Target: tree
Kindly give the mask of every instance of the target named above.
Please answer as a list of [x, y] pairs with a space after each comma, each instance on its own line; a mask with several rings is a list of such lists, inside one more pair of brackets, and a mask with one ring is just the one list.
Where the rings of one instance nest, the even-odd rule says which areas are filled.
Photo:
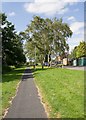
[[82, 43], [81, 41], [77, 48], [76, 57], [78, 58], [82, 57], [86, 57], [86, 42], [84, 40]]
[[71, 53], [71, 58], [76, 59], [77, 57], [76, 53], [77, 55], [77, 47], [76, 45]]
[[67, 24], [62, 22], [62, 19], [58, 20], [55, 18], [53, 22], [53, 28], [52, 26], [53, 34], [54, 46], [54, 50], [60, 54], [61, 55], [66, 53], [64, 52], [69, 50], [69, 47], [67, 43], [66, 42], [69, 37], [71, 37], [72, 33], [72, 32]]
[[[72, 34], [72, 32], [67, 24], [62, 22], [62, 19], [58, 20], [55, 18], [52, 20], [48, 18], [44, 19], [38, 16], [34, 16], [33, 21], [32, 19], [30, 26], [29, 24], [25, 32], [26, 37], [28, 34], [29, 36], [29, 37], [26, 43], [27, 48], [26, 46], [27, 51], [29, 51], [29, 52], [36, 47], [38, 52], [39, 52], [42, 66], [45, 59], [46, 55], [48, 55], [48, 63], [49, 61], [49, 56], [53, 53], [58, 54], [56, 53], [63, 54], [64, 54], [65, 51], [69, 49], [69, 47], [67, 43], [66, 42], [69, 36], [70, 38]], [[33, 54], [33, 52], [30, 53]]]
[[82, 57], [86, 57], [86, 42], [84, 41], [82, 41], [82, 43], [81, 41], [79, 45], [74, 47], [73, 51], [71, 52], [70, 57], [72, 59], [76, 59]]
[[25, 62], [25, 56], [23, 52], [22, 40], [20, 36], [16, 34], [16, 32], [14, 26], [11, 22], [7, 21], [7, 16], [5, 14], [1, 14], [2, 16], [2, 24], [1, 28], [2, 32], [2, 61], [3, 65], [14, 65], [16, 66], [20, 64]]

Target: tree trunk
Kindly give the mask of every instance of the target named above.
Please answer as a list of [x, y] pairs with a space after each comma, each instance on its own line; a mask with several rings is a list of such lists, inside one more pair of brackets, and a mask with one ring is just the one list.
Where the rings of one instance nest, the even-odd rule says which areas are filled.
[[49, 53], [48, 55], [48, 68], [49, 66]]
[[42, 69], [44, 69], [44, 65], [42, 63]]
[[[52, 67], [52, 59], [50, 59], [50, 67]], [[50, 57], [51, 57], [51, 56], [50, 55]]]
[[36, 69], [36, 65], [33, 65], [33, 68]]
[[52, 59], [50, 62], [50, 67], [52, 67]]
[[42, 69], [44, 69], [44, 61], [42, 61], [41, 66], [42, 64]]

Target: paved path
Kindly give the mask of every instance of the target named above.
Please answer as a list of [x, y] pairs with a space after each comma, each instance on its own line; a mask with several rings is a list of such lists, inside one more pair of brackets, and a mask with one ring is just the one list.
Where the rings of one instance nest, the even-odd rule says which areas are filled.
[[31, 70], [29, 69], [30, 68], [26, 69], [24, 74], [22, 78], [22, 82], [20, 84], [17, 95], [14, 99], [12, 104], [5, 118], [47, 118], [47, 116], [43, 106], [41, 102], [40, 101], [38, 94], [38, 91], [34, 82], [34, 81]]
[[68, 66], [64, 66], [63, 68], [71, 69], [76, 70], [86, 70], [86, 65], [85, 67], [81, 66], [83, 67], [80, 67], [76, 66], [78, 67]]

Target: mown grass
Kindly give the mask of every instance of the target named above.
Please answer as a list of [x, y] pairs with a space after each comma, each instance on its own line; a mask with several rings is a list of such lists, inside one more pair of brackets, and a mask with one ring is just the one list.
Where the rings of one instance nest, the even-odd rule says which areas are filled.
[[[2, 84], [0, 83], [0, 120], [2, 116]], [[1, 79], [1, 77], [0, 78]], [[0, 75], [1, 76], [1, 75]]]
[[6, 73], [6, 71], [2, 76], [2, 113], [4, 113], [5, 109], [9, 107], [10, 103], [9, 102], [15, 94], [16, 92], [16, 90], [17, 86], [21, 79], [21, 77], [25, 69], [25, 67], [20, 67], [22, 68], [16, 68], [12, 70], [11, 71]]
[[43, 97], [43, 100], [47, 106], [48, 104], [51, 110], [48, 110], [49, 114], [49, 117], [52, 118], [60, 117], [63, 118], [83, 118], [84, 116], [84, 71], [71, 70], [60, 68], [54, 68], [50, 69], [46, 68], [43, 70], [39, 68], [38, 68], [34, 71], [34, 75], [36, 83], [38, 86], [41, 92]]

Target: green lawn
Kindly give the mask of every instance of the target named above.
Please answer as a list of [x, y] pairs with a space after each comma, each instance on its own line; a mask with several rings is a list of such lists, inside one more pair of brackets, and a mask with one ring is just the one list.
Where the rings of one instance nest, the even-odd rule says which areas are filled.
[[[49, 113], [49, 117], [54, 118], [54, 117], [69, 118], [81, 118], [79, 117], [83, 118], [84, 116], [84, 71], [71, 70], [60, 68], [46, 68], [43, 70], [39, 68], [39, 69], [37, 68], [34, 72], [35, 79], [36, 83], [38, 86], [40, 90], [43, 97], [43, 103], [44, 101], [47, 106], [48, 104], [48, 108], [47, 108]], [[48, 109], [50, 108], [51, 110]]]
[[21, 79], [21, 77], [25, 69], [25, 67], [21, 67], [23, 68], [17, 68], [13, 70], [2, 75], [2, 111], [4, 114], [4, 110], [8, 107], [9, 107], [10, 103], [9, 102], [13, 96], [14, 96], [16, 92], [16, 88]]
[[[2, 116], [2, 100], [1, 99], [2, 99], [2, 84], [0, 83], [0, 120], [1, 120], [1, 116]], [[1, 79], [1, 77], [0, 78]], [[1, 76], [1, 75], [0, 75]]]

